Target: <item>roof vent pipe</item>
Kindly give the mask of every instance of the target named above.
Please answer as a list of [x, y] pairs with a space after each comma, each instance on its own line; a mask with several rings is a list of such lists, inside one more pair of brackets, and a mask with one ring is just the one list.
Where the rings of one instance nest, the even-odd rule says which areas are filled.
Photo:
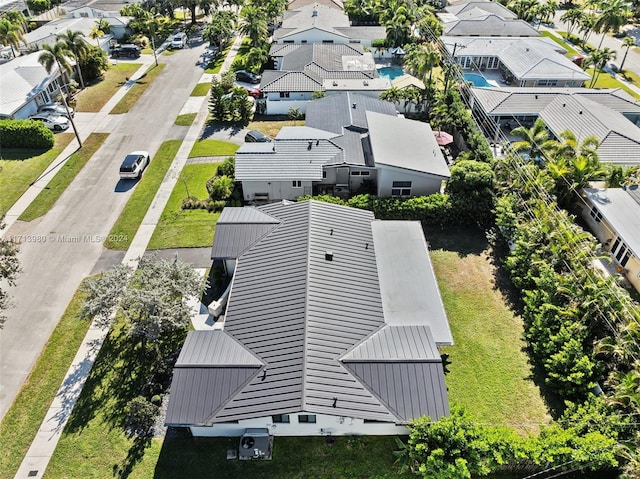
[[319, 146], [319, 139], [317, 139], [316, 142], [316, 146]]
[[365, 249], [369, 250], [368, 249], [369, 245], [368, 241], [365, 246]]
[[352, 105], [352, 108], [355, 109], [357, 105], [358, 104], [354, 102]]
[[313, 142], [313, 141], [310, 140], [308, 143], [308, 150], [311, 150]]
[[325, 260], [328, 261], [332, 261], [333, 259], [333, 252], [329, 250], [325, 251]]
[[332, 407], [335, 408], [337, 407], [337, 402], [338, 398], [336, 397], [333, 398], [333, 403]]
[[261, 381], [264, 381], [266, 378], [267, 374], [267, 370], [265, 368], [263, 371], [263, 375], [261, 379]]
[[333, 234], [334, 231], [332, 227], [330, 230], [330, 235], [334, 235]]

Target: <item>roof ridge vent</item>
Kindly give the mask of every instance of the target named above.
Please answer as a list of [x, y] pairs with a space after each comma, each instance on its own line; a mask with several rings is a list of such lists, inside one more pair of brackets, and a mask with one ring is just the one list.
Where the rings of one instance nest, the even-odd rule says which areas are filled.
[[312, 17], [316, 17], [318, 16], [318, 12], [317, 9], [313, 8], [315, 9], [312, 12]]

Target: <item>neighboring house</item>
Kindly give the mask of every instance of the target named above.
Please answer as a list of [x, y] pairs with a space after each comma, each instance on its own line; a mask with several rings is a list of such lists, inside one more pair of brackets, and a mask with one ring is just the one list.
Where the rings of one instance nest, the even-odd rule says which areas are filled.
[[436, 14], [443, 23], [443, 35], [448, 36], [517, 37], [535, 37], [540, 35], [539, 31], [525, 21], [518, 19], [516, 15], [498, 2], [485, 1], [461, 3], [446, 7], [444, 12]]
[[601, 142], [597, 152], [601, 162], [628, 165], [640, 165], [640, 103], [627, 93], [620, 89], [554, 88], [471, 88], [472, 109], [482, 111], [482, 115], [493, 119], [508, 130], [512, 129], [520, 125], [531, 126], [537, 118], [541, 118], [555, 137], [559, 139], [561, 131], [568, 130], [574, 133], [580, 142], [589, 136], [594, 136]]
[[286, 10], [281, 26], [275, 30], [273, 37], [274, 43], [323, 43], [327, 44], [336, 43], [355, 43], [370, 47], [373, 40], [386, 38], [385, 28], [381, 26], [351, 26], [348, 16], [341, 10], [317, 3], [306, 5], [296, 10]]
[[269, 53], [274, 59], [274, 69], [263, 72], [260, 90], [266, 95], [266, 114], [286, 114], [290, 108], [299, 108], [304, 114], [307, 105], [315, 91], [338, 92], [351, 91], [368, 94], [377, 98], [381, 92], [389, 88], [390, 84], [387, 80], [379, 78], [373, 56], [360, 45], [354, 44], [273, 44]]
[[304, 127], [284, 127], [271, 143], [246, 143], [237, 150], [235, 158], [235, 178], [242, 183], [245, 201], [275, 201], [285, 199], [294, 200], [301, 196], [312, 194], [333, 194], [346, 197], [352, 192], [373, 190], [380, 195], [398, 196], [427, 195], [440, 191], [444, 180], [449, 177], [449, 171], [429, 124], [398, 117], [393, 104], [371, 97], [351, 93], [331, 96], [309, 102]]
[[[80, 31], [84, 36], [86, 42], [92, 45], [96, 45], [96, 41], [89, 38], [89, 35], [96, 23], [96, 18], [83, 18], [63, 18], [52, 21], [31, 32], [27, 33], [24, 37], [28, 45], [21, 45], [20, 49], [22, 53], [35, 49], [41, 49], [44, 44], [54, 45], [57, 40], [56, 36], [64, 33], [67, 31]], [[112, 29], [112, 33], [104, 36], [99, 39], [101, 48], [106, 49], [104, 45], [108, 45], [109, 40], [113, 38], [117, 39], [121, 38], [125, 35], [130, 18], [117, 16], [119, 17], [103, 17], [110, 24]]]
[[165, 425], [189, 427], [194, 436], [241, 436], [247, 428], [267, 428], [272, 436], [371, 435], [406, 434], [408, 421], [425, 415], [436, 420], [450, 413], [439, 345], [452, 345], [453, 341], [420, 222], [375, 220], [373, 212], [309, 200], [302, 202], [279, 202], [255, 208], [224, 208], [218, 224], [211, 256], [234, 264], [231, 289], [221, 330], [190, 331], [174, 368]]
[[590, 206], [582, 209], [582, 216], [603, 246], [605, 250], [609, 251], [615, 263], [636, 290], [640, 293], [640, 185], [623, 188], [585, 189], [584, 192]]
[[498, 79], [502, 76], [502, 81], [515, 86], [526, 87], [580, 87], [591, 77], [578, 66], [563, 55], [568, 52], [548, 38], [484, 37], [451, 37], [443, 36], [442, 40], [451, 55], [455, 54], [456, 61], [464, 71], [496, 75]]
[[60, 73], [56, 65], [54, 65], [50, 74], [46, 70], [38, 61], [39, 52], [20, 56], [6, 63], [0, 64], [0, 118], [6, 118], [25, 119], [37, 112], [39, 106], [54, 101], [61, 92], [61, 88], [66, 80]]

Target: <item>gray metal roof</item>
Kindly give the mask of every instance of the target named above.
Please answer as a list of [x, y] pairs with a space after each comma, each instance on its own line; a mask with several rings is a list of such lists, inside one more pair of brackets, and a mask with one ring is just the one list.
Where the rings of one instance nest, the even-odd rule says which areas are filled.
[[457, 43], [456, 57], [498, 57], [503, 64], [520, 80], [556, 79], [561, 80], [580, 80], [585, 81], [591, 78], [589, 75], [563, 55], [566, 51], [547, 38], [515, 37], [483, 37], [461, 36], [455, 37], [443, 36], [442, 40], [449, 51], [453, 54], [453, 46]]
[[365, 41], [369, 41], [386, 38], [386, 31], [384, 26], [350, 26], [348, 27], [336, 27], [335, 30], [346, 36], [351, 40]]
[[494, 14], [489, 14], [482, 17], [466, 18], [461, 18], [451, 21], [446, 21], [443, 25], [443, 34], [449, 36], [493, 36], [498, 37], [502, 36], [507, 37], [536, 37], [540, 35], [539, 31], [525, 21], [517, 19], [506, 19]]
[[222, 212], [216, 224], [215, 236], [211, 254], [211, 259], [224, 259], [237, 258], [246, 250], [277, 226], [278, 220], [252, 207], [225, 207]]
[[393, 116], [397, 115], [395, 107], [392, 103], [366, 96], [352, 93], [344, 93], [330, 96], [312, 101], [307, 107], [305, 121], [306, 126], [341, 134], [344, 128], [356, 129], [365, 132], [368, 128], [366, 120], [366, 112], [371, 111]]
[[449, 13], [459, 16], [463, 16], [471, 11], [478, 11], [478, 10], [499, 15], [504, 18], [516, 19], [517, 15], [507, 8], [497, 2], [489, 1], [472, 1], [470, 2], [464, 2], [446, 6], [444, 10]]
[[587, 188], [584, 191], [589, 201], [601, 212], [603, 217], [606, 221], [624, 241], [636, 257], [640, 258], [640, 187], [636, 186], [625, 189], [619, 188], [597, 189]]
[[[280, 225], [238, 259], [226, 313], [225, 332], [241, 343], [265, 364], [264, 369], [254, 376], [206, 419], [206, 424], [284, 413], [305, 412], [403, 423], [409, 418], [427, 414], [437, 418], [448, 410], [435, 406], [447, 398], [444, 378], [433, 369], [442, 367], [435, 357], [427, 360], [420, 358], [404, 359], [412, 350], [425, 358], [426, 350], [415, 345], [406, 346], [403, 355], [381, 353], [384, 362], [350, 363], [338, 359], [360, 342], [371, 340], [371, 335], [386, 324], [379, 282], [379, 248], [389, 247], [389, 243], [376, 244], [371, 223], [377, 224], [371, 212], [313, 201], [299, 203], [283, 202], [258, 207], [261, 211], [280, 220]], [[195, 385], [185, 380], [184, 384], [172, 386], [170, 402], [185, 399], [193, 403], [193, 396], [205, 394], [197, 391], [191, 396], [184, 389]], [[391, 378], [388, 374], [403, 376], [394, 378], [395, 389], [387, 390], [382, 387], [384, 378]], [[220, 384], [220, 388], [229, 391], [237, 386], [239, 380], [219, 378], [232, 384]], [[386, 340], [397, 340], [404, 334], [399, 329]], [[328, 251], [332, 251], [332, 261], [325, 259]], [[422, 267], [430, 270], [430, 263], [422, 263]], [[415, 336], [427, 334], [423, 330]]]
[[401, 117], [385, 115], [374, 112], [367, 112], [366, 116], [369, 127], [369, 135], [375, 164], [383, 164], [418, 172], [448, 178], [450, 174], [446, 161], [434, 137], [432, 129], [428, 123], [406, 119]]
[[242, 146], [236, 151], [235, 162], [235, 178], [240, 181], [318, 180], [322, 179], [323, 165], [343, 159], [343, 150], [333, 142], [325, 139], [309, 140], [294, 139], [290, 140], [277, 139], [270, 143], [270, 148], [263, 152], [257, 152], [251, 147]]
[[341, 357], [342, 362], [414, 361], [418, 360], [423, 361], [433, 360], [440, 362], [441, 358], [430, 329], [428, 325], [393, 325], [387, 324]]
[[213, 365], [217, 367], [243, 367], [258, 368], [264, 365], [262, 361], [239, 342], [221, 330], [209, 331], [193, 331], [189, 332], [175, 366], [180, 368], [197, 367], [209, 367]]
[[[412, 326], [417, 325], [428, 325], [437, 344], [442, 345], [453, 345], [453, 339], [431, 263], [425, 238], [420, 222], [400, 221], [379, 221], [372, 224], [373, 239], [376, 245], [376, 255], [380, 281], [380, 287], [386, 321], [390, 325]], [[425, 265], [417, 269], [416, 265]]]
[[[329, 71], [338, 70], [343, 70], [343, 57], [364, 57], [373, 61], [370, 51], [366, 56], [362, 46], [355, 44], [295, 44], [283, 45], [288, 48], [277, 48], [280, 44], [275, 44], [271, 49], [271, 55], [275, 57], [280, 57], [280, 62], [279, 69], [285, 71], [303, 71], [307, 65], [314, 63], [324, 69]], [[359, 70], [375, 70], [375, 66], [365, 61], [364, 67]]]
[[37, 60], [41, 52], [37, 52], [19, 56], [10, 61], [0, 64], [0, 114], [10, 117], [21, 108], [37, 94], [47, 87], [50, 80], [59, 76], [58, 66], [54, 65], [49, 75], [46, 70]]
[[346, 35], [337, 31], [335, 27], [350, 27], [348, 16], [341, 10], [316, 3], [314, 4], [306, 5], [297, 10], [289, 10], [285, 12], [281, 27], [275, 30], [273, 37], [276, 41], [291, 35], [296, 34], [313, 29], [323, 30], [338, 35], [346, 37]]
[[339, 135], [335, 133], [317, 129], [306, 126], [286, 126], [281, 128], [276, 137], [277, 140], [307, 140], [324, 139], [329, 140], [338, 137]]

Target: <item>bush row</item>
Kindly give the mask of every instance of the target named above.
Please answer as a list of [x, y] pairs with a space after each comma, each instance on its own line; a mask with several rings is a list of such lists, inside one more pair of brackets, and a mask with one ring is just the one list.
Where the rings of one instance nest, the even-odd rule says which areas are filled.
[[0, 120], [0, 147], [7, 148], [26, 148], [49, 149], [53, 147], [54, 143], [54, 133], [41, 123], [31, 120]]

